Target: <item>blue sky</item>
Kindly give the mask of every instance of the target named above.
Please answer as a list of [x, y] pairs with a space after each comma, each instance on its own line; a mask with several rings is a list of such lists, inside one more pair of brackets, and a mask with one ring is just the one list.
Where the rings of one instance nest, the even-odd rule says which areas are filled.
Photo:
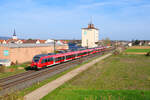
[[11, 36], [15, 27], [17, 34], [18, 38], [31, 38], [46, 39], [50, 38], [57, 39], [81, 39], [81, 28], [87, 27], [88, 22], [89, 23], [91, 16], [96, 27], [100, 29], [100, 39], [108, 37], [114, 40], [126, 40], [139, 39], [143, 39], [150, 40], [150, 0], [0, 0], [0, 36]]

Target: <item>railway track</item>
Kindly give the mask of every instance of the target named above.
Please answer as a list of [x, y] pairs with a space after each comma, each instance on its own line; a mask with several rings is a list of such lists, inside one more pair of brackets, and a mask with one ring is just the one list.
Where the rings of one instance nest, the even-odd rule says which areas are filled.
[[[39, 71], [33, 71], [33, 70], [22, 73], [12, 76], [6, 78], [0, 79], [0, 87], [3, 89], [0, 91], [0, 95], [5, 95], [9, 93], [14, 91], [23, 89], [28, 87], [35, 83], [42, 81], [50, 77], [66, 70], [75, 66], [76, 65], [77, 65], [83, 62], [92, 58], [97, 57], [101, 55], [102, 55], [102, 53], [98, 53], [96, 54], [95, 54], [83, 57], [78, 59], [72, 60], [71, 61], [56, 65], [55, 65], [52, 67], [47, 68]], [[107, 51], [105, 52], [110, 52], [108, 51]]]

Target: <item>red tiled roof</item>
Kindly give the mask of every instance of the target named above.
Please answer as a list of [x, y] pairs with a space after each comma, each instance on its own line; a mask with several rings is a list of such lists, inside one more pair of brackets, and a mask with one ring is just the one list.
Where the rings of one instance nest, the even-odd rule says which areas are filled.
[[5, 40], [0, 40], [0, 42], [3, 42]]
[[94, 29], [98, 30], [98, 28], [96, 28], [95, 29], [94, 24], [88, 24], [88, 27], [86, 28], [81, 28], [84, 29]]
[[39, 40], [40, 43], [45, 43], [46, 40]]
[[0, 43], [4, 42], [2, 41], [4, 40], [0, 40]]
[[26, 40], [22, 43], [36, 43], [37, 40]]

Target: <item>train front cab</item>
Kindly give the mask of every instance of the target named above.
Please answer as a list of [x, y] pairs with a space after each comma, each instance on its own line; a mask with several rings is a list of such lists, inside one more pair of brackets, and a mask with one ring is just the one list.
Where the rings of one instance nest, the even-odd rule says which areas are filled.
[[34, 57], [33, 58], [32, 63], [30, 65], [31, 69], [37, 69], [38, 65], [39, 67], [39, 62], [41, 58], [40, 56], [36, 56]]

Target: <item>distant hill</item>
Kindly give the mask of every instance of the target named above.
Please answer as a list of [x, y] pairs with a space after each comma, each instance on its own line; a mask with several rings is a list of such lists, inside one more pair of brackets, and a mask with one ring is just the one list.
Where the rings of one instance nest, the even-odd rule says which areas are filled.
[[6, 40], [10, 38], [11, 37], [6, 37], [0, 36], [1, 41], [2, 40]]

